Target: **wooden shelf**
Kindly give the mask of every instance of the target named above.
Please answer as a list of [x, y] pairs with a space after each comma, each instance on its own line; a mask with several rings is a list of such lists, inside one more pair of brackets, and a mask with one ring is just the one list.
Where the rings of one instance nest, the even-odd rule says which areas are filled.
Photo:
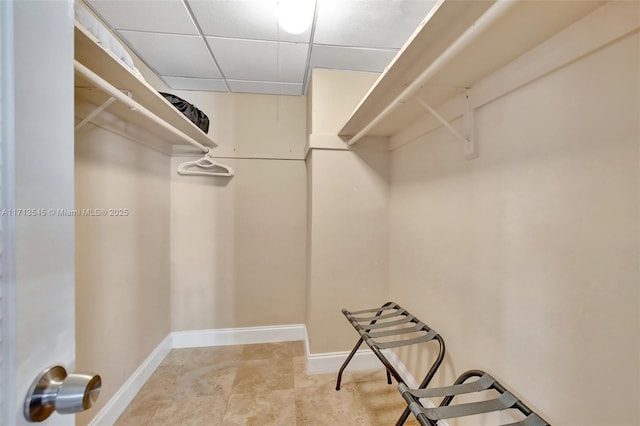
[[339, 132], [343, 139], [348, 140], [370, 126], [384, 110], [395, 103], [394, 107], [366, 132], [367, 136], [393, 136], [427, 113], [417, 101], [397, 98], [451, 46], [485, 14], [490, 14], [496, 6], [501, 8], [501, 13], [483, 30], [479, 32], [418, 87], [414, 94], [425, 100], [432, 106], [437, 106], [473, 87], [477, 83], [602, 5], [607, 1], [512, 1], [507, 4], [503, 1], [475, 1], [443, 0], [432, 11], [388, 68], [380, 77]]
[[[75, 25], [75, 59], [89, 69], [116, 88], [130, 93], [132, 99], [138, 103], [171, 126], [203, 145], [209, 147], [216, 147], [215, 142], [168, 102], [151, 86], [145, 81], [140, 79], [105, 50], [97, 41], [93, 35], [89, 33], [80, 25]], [[151, 120], [119, 102], [114, 102], [105, 110], [126, 122], [151, 133], [169, 145], [188, 145], [186, 141], [172, 134]], [[75, 78], [75, 96], [77, 104], [87, 103], [96, 107], [103, 104], [111, 96], [97, 88], [76, 71]], [[86, 106], [75, 109], [86, 111]]]

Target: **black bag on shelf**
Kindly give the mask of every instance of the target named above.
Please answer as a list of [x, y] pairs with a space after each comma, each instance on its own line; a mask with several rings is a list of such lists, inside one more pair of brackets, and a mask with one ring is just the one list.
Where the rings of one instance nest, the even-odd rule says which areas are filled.
[[158, 92], [179, 111], [184, 115], [204, 132], [208, 134], [209, 124], [209, 120], [207, 115], [199, 109], [190, 103], [175, 95], [167, 93]]

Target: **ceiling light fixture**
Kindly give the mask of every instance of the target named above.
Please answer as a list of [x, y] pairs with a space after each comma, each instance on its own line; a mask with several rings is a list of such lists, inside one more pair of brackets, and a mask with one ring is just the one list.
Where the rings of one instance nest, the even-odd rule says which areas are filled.
[[300, 34], [306, 31], [311, 25], [315, 9], [315, 0], [278, 0], [277, 13], [280, 27], [285, 31], [291, 34]]

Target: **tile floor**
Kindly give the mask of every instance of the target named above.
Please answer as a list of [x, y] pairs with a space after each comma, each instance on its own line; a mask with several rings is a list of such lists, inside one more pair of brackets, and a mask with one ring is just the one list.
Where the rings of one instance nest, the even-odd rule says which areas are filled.
[[[395, 385], [387, 385], [383, 369], [361, 372], [345, 372], [341, 391], [335, 391], [335, 374], [307, 376], [303, 342], [280, 343], [172, 350], [116, 423], [117, 426], [206, 425], [240, 425], [317, 426], [356, 425], [371, 426], [394, 425], [406, 405], [398, 393]], [[413, 417], [404, 424], [413, 426], [418, 424]]]

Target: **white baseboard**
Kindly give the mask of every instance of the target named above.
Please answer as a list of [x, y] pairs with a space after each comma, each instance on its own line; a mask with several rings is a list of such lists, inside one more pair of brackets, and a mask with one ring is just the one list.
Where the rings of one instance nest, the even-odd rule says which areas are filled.
[[[332, 353], [307, 354], [307, 375], [319, 374], [337, 373], [350, 352], [334, 352]], [[345, 371], [356, 371], [380, 368], [384, 368], [381, 362], [369, 348], [360, 350], [356, 353]], [[393, 351], [386, 349], [382, 351], [387, 359], [405, 381], [406, 385], [410, 388], [418, 388], [419, 384], [414, 377]]]
[[389, 362], [396, 370], [405, 381], [405, 383], [409, 388], [414, 389], [418, 388], [419, 384], [413, 375], [409, 371], [406, 367], [400, 360], [394, 352], [388, 349], [382, 351]]
[[[387, 359], [405, 381], [405, 384], [411, 389], [415, 389], [419, 387], [419, 384], [413, 375], [409, 371], [406, 367], [400, 360], [395, 353], [388, 349], [383, 351]], [[421, 398], [420, 401], [425, 407], [431, 408], [435, 408], [435, 406], [431, 400], [426, 398]], [[438, 423], [439, 426], [448, 426], [448, 423], [444, 420], [440, 420]]]
[[136, 370], [116, 393], [98, 413], [89, 424], [91, 426], [96, 426], [113, 425], [131, 402], [171, 349], [171, 337], [169, 334]]
[[239, 328], [181, 331], [171, 333], [172, 343], [172, 348], [185, 348], [250, 344], [306, 340], [306, 328], [304, 324], [289, 325]]
[[[307, 354], [307, 374], [310, 375], [318, 374], [337, 373], [349, 354], [349, 352], [333, 352], [331, 353]], [[358, 350], [349, 364], [346, 371], [353, 371], [373, 369], [382, 367], [381, 363], [371, 350]]]

